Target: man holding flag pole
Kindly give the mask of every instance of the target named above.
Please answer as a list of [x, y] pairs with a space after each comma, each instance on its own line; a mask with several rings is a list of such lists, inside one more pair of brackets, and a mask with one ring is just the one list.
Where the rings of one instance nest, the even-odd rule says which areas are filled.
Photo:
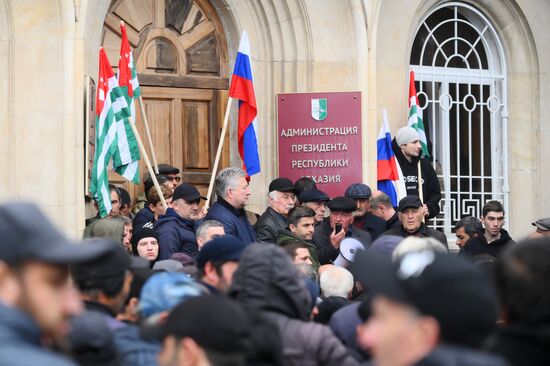
[[438, 215], [440, 211], [439, 201], [441, 200], [441, 191], [437, 175], [428, 158], [427, 138], [423, 123], [421, 110], [418, 105], [418, 101], [414, 82], [414, 72], [410, 71], [410, 76], [409, 99], [409, 115], [408, 126], [399, 129], [395, 137], [392, 142], [392, 149], [398, 164], [399, 180], [397, 184], [399, 193], [398, 200], [406, 196], [414, 195], [419, 197], [423, 204], [423, 216], [429, 219]]
[[[217, 200], [208, 211], [205, 220], [216, 220], [222, 223], [226, 234], [235, 235], [246, 243], [253, 243], [256, 239], [255, 232], [247, 218], [244, 208], [248, 202], [250, 191], [248, 184], [250, 176], [260, 172], [260, 167], [255, 125], [257, 113], [256, 101], [254, 91], [250, 58], [250, 47], [247, 33], [243, 30], [233, 72], [229, 93], [229, 98], [224, 118], [223, 126], [219, 142], [205, 205], [207, 208], [214, 188], [214, 178], [217, 196]], [[239, 103], [238, 124], [238, 146], [243, 165], [242, 169], [234, 167], [226, 168], [216, 177], [217, 169], [227, 128], [232, 99], [237, 99]]]

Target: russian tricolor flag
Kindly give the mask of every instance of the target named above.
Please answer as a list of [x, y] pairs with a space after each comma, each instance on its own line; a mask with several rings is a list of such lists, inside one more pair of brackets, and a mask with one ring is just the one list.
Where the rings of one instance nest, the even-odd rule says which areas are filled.
[[238, 128], [238, 146], [240, 155], [243, 161], [243, 168], [249, 176], [260, 172], [260, 165], [257, 141], [255, 129], [257, 112], [257, 108], [253, 84], [253, 79], [250, 58], [250, 49], [248, 36], [245, 30], [243, 31], [232, 77], [229, 93], [229, 97], [234, 98], [239, 100]]
[[377, 173], [378, 189], [387, 194], [391, 199], [393, 206], [397, 208], [398, 200], [397, 186], [399, 178], [399, 172], [396, 163], [396, 161], [392, 147], [392, 140], [390, 131], [387, 120], [386, 110], [383, 110], [383, 122], [377, 140]]

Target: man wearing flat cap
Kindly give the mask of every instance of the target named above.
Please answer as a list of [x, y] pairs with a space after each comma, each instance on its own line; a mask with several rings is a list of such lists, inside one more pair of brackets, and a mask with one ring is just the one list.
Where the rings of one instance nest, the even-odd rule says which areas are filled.
[[422, 202], [418, 196], [407, 196], [399, 201], [398, 209], [398, 213], [401, 224], [385, 232], [383, 235], [393, 235], [400, 236], [405, 238], [409, 236], [426, 237], [430, 237], [436, 239], [441, 242], [444, 246], [448, 248], [447, 238], [445, 234], [429, 227], [423, 222], [423, 206]]
[[351, 198], [356, 202], [357, 206], [354, 216], [353, 226], [361, 230], [366, 231], [371, 235], [373, 241], [376, 240], [379, 235], [386, 231], [386, 221], [372, 214], [370, 209], [369, 200], [372, 195], [371, 187], [361, 183], [356, 183], [351, 185], [346, 189], [345, 194], [346, 197]]
[[174, 190], [171, 203], [165, 215], [160, 216], [159, 220], [155, 222], [154, 229], [159, 235], [159, 251], [158, 260], [168, 259], [175, 253], [184, 253], [195, 259], [198, 252], [198, 247], [196, 241], [196, 232], [195, 221], [200, 219], [199, 203], [201, 199], [205, 199], [192, 184], [183, 183]]
[[112, 248], [101, 243], [76, 245], [62, 235], [35, 205], [28, 203], [7, 203], [0, 206], [0, 235], [2, 239], [0, 250], [0, 365], [22, 365], [61, 366], [76, 365], [73, 362], [47, 349], [42, 342], [46, 340], [52, 341], [64, 339], [69, 329], [70, 319], [82, 311], [82, 304], [70, 279], [68, 265], [93, 261], [101, 257], [109, 256]]
[[317, 248], [319, 261], [321, 265], [330, 264], [337, 258], [340, 252], [340, 244], [344, 238], [349, 237], [356, 239], [363, 244], [366, 248], [371, 245], [372, 239], [369, 233], [356, 228], [352, 226], [353, 214], [357, 207], [353, 199], [346, 197], [337, 197], [328, 202], [327, 206], [330, 210], [329, 218], [325, 218], [321, 224], [316, 226], [314, 232], [313, 240]]
[[290, 179], [286, 178], [276, 178], [269, 184], [268, 203], [268, 207], [258, 220], [255, 226], [256, 234], [258, 241], [269, 243], [276, 243], [276, 239], [280, 230], [287, 228], [287, 216], [289, 211], [295, 206], [296, 198], [296, 189]]
[[420, 196], [419, 191], [419, 173], [421, 176], [421, 182], [423, 198], [424, 203], [422, 207], [422, 214], [429, 219], [438, 215], [440, 211], [439, 201], [441, 200], [441, 191], [437, 175], [429, 160], [421, 157], [421, 147], [419, 134], [413, 127], [403, 127], [397, 133], [392, 142], [392, 147], [396, 158], [402, 173], [399, 182], [399, 199], [411, 195]]
[[546, 237], [550, 237], [550, 218], [542, 218], [531, 224], [536, 227], [536, 233], [540, 234], [542, 236]]
[[301, 206], [310, 208], [315, 211], [315, 225], [320, 224], [323, 220], [325, 215], [326, 207], [327, 202], [330, 201], [330, 197], [325, 193], [315, 188], [302, 191], [299, 195], [299, 201], [301, 202]]

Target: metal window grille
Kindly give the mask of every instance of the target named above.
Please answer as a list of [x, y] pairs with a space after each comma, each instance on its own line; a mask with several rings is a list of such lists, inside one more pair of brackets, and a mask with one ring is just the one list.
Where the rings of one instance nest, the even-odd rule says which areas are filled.
[[428, 129], [432, 159], [442, 187], [442, 211], [433, 221], [434, 227], [440, 229], [454, 242], [453, 232], [456, 221], [465, 216], [481, 217], [483, 204], [490, 200], [500, 200], [508, 212], [508, 204], [507, 97], [506, 67], [502, 45], [494, 28], [482, 13], [472, 6], [457, 2], [443, 4], [433, 9], [422, 21], [416, 33], [411, 52], [410, 67], [415, 73], [419, 104], [423, 110], [424, 122]]

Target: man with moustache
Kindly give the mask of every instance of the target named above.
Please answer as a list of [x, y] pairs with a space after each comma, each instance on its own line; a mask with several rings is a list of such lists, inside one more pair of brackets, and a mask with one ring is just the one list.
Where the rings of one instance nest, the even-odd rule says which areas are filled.
[[330, 264], [338, 257], [339, 253], [340, 244], [344, 238], [349, 237], [356, 239], [363, 244], [366, 248], [370, 246], [372, 242], [371, 235], [367, 232], [358, 229], [352, 225], [353, 219], [353, 213], [357, 208], [356, 202], [352, 199], [347, 197], [337, 197], [328, 202], [327, 206], [330, 210], [330, 216], [324, 220], [321, 224], [316, 226], [314, 232], [313, 240], [316, 246], [320, 264]]
[[159, 235], [159, 253], [158, 260], [169, 259], [175, 253], [184, 253], [195, 259], [197, 255], [198, 251], [196, 240], [196, 234], [195, 221], [200, 218], [200, 214], [199, 205], [200, 199], [205, 199], [194, 186], [186, 183], [181, 183], [174, 191], [170, 208], [168, 208], [165, 215], [160, 216], [159, 220], [155, 222], [154, 228]]
[[268, 203], [268, 207], [255, 225], [256, 234], [259, 241], [267, 243], [275, 243], [280, 230], [287, 228], [287, 216], [290, 210], [294, 208], [296, 199], [296, 190], [293, 183], [287, 178], [277, 178], [272, 181], [269, 186]]

